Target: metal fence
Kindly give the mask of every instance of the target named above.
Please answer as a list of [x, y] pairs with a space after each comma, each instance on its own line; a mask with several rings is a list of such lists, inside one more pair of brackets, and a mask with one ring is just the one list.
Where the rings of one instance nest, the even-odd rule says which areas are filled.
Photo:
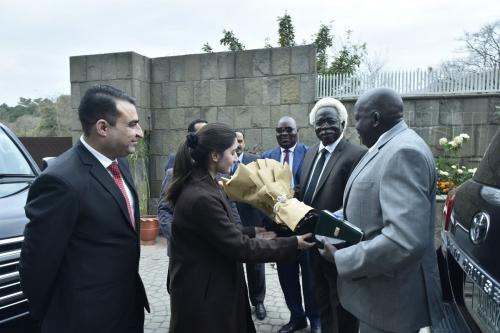
[[340, 74], [326, 75], [318, 75], [316, 87], [316, 97], [320, 98], [329, 96], [338, 98], [351, 97], [355, 97], [372, 88], [381, 87], [387, 87], [395, 90], [403, 96], [419, 96], [485, 93], [500, 92], [500, 68], [496, 68], [478, 73], [469, 73], [465, 72], [451, 73], [436, 70], [428, 71], [419, 70], [409, 71], [401, 71], [383, 72], [376, 74], [366, 74], [344, 75]]

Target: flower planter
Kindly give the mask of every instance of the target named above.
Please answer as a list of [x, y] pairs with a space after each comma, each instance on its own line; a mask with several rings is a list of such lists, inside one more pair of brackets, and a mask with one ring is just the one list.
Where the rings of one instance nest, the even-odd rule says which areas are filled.
[[142, 245], [153, 245], [156, 243], [156, 239], [159, 233], [159, 221], [156, 215], [150, 215], [148, 216], [144, 216], [140, 217], [140, 237]]

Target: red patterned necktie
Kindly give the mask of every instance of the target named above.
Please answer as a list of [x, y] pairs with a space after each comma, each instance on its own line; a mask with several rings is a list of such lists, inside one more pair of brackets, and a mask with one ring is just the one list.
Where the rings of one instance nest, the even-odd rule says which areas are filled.
[[107, 168], [111, 173], [116, 184], [124, 197], [128, 210], [130, 219], [130, 223], [135, 230], [135, 221], [130, 202], [128, 197], [120, 170], [118, 166], [117, 162], [111, 162], [113, 163], [107, 167], [109, 168]]

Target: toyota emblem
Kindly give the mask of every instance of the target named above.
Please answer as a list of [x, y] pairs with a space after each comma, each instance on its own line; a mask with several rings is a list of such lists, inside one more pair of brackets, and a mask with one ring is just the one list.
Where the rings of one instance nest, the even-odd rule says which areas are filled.
[[471, 241], [476, 245], [482, 243], [485, 239], [487, 235], [489, 229], [490, 223], [490, 217], [488, 213], [481, 211], [474, 215], [469, 233]]

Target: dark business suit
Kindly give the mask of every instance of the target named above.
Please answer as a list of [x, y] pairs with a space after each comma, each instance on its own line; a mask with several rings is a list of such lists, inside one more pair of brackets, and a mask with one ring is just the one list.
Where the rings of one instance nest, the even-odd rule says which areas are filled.
[[[266, 289], [265, 278], [265, 265], [262, 263], [246, 263], [246, 270], [248, 285], [249, 297], [252, 305], [256, 305], [258, 303], [263, 303], [264, 301]], [[260, 211], [245, 203], [236, 202], [236, 206], [243, 226], [252, 227], [262, 227], [264, 216]], [[244, 151], [242, 159], [242, 164], [248, 164], [256, 160], [258, 156]]]
[[[315, 193], [310, 204], [314, 209], [335, 211], [341, 208], [344, 189], [350, 174], [367, 149], [361, 146], [353, 144], [343, 138], [339, 142], [326, 164], [317, 184]], [[316, 298], [320, 313], [322, 332], [330, 332], [357, 333], [357, 320], [340, 306], [337, 293], [337, 274], [335, 266], [323, 259], [316, 250], [312, 251], [314, 271], [314, 283]], [[307, 185], [310, 179], [315, 160], [318, 155], [319, 143], [309, 149], [304, 158], [301, 175], [301, 187], [298, 198], [303, 201]]]
[[[306, 250], [301, 252], [300, 256], [296, 260], [277, 262], [277, 268], [279, 280], [287, 306], [291, 314], [290, 321], [299, 322], [304, 320], [308, 317], [313, 326], [319, 326], [319, 311], [315, 301], [311, 259], [311, 250]], [[300, 176], [304, 157], [309, 148], [303, 144], [297, 143], [293, 153], [292, 172], [295, 187], [300, 186]], [[262, 158], [270, 158], [275, 160], [281, 162], [281, 147], [277, 147], [262, 154]], [[288, 236], [296, 234], [288, 229], [274, 228], [272, 223], [267, 228], [272, 228], [280, 236]], [[302, 281], [302, 288], [300, 283], [299, 266], [301, 271]], [[302, 302], [302, 293], [304, 296], [305, 312]]]
[[144, 308], [149, 309], [144, 287], [138, 272], [140, 254], [138, 198], [125, 160], [119, 160], [119, 166], [125, 182], [133, 194], [136, 231], [131, 225], [125, 199], [109, 173], [97, 159], [80, 142], [56, 159], [33, 184], [29, 192], [25, 210], [30, 222], [26, 225], [20, 263], [20, 271], [23, 290], [29, 301], [31, 315], [41, 322], [42, 332], [110, 332], [143, 332]]

